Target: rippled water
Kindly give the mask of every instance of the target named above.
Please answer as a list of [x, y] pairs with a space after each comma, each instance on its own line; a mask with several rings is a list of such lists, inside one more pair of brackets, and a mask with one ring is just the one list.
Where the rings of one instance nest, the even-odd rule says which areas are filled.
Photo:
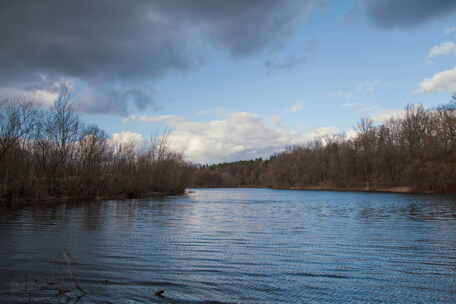
[[[443, 196], [270, 190], [266, 189], [197, 189], [185, 196], [154, 200], [113, 201], [61, 205], [57, 207], [42, 209], [31, 208], [0, 215], [0, 303], [264, 303], [456, 303], [456, 197]], [[76, 279], [88, 295], [78, 298], [75, 290], [59, 295], [53, 284], [62, 284], [71, 289]], [[154, 292], [165, 289], [165, 297], [156, 297]]]

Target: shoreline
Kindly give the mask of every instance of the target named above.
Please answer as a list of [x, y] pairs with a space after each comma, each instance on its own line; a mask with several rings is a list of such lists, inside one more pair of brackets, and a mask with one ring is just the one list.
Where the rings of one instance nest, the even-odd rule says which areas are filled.
[[454, 194], [452, 193], [443, 193], [432, 191], [421, 191], [412, 187], [406, 186], [384, 187], [348, 187], [326, 186], [301, 186], [281, 187], [259, 186], [251, 185], [253, 186], [244, 185], [239, 186], [196, 186], [190, 187], [195, 189], [202, 188], [250, 188], [254, 189], [258, 188], [280, 190], [288, 190], [311, 191], [323, 191], [346, 192], [359, 192], [382, 193], [412, 194], [424, 194], [428, 195], [449, 194]]
[[322, 191], [345, 192], [387, 193], [406, 194], [415, 194], [436, 195], [455, 194], [451, 192], [421, 191], [412, 187], [407, 186], [385, 187], [348, 187], [326, 186], [320, 186], [316, 185], [312, 186], [270, 187], [272, 186], [244, 185], [237, 186], [191, 186], [184, 191], [179, 193], [149, 192], [140, 195], [130, 196], [127, 194], [122, 194], [99, 196], [92, 197], [76, 196], [47, 197], [33, 198], [16, 198], [9, 201], [5, 200], [0, 200], [0, 210], [5, 209], [19, 209], [32, 206], [37, 207], [48, 207], [70, 202], [74, 202], [79, 201], [84, 202], [93, 201], [122, 200], [144, 199], [151, 198], [161, 198], [176, 195], [184, 195], [193, 191], [190, 189], [199, 189], [206, 188], [210, 189], [223, 188], [267, 189], [280, 190], [311, 191]]
[[19, 209], [32, 206], [37, 207], [45, 207], [56, 206], [60, 204], [79, 201], [81, 202], [96, 201], [96, 202], [112, 200], [127, 200], [142, 199], [164, 197], [176, 195], [183, 195], [188, 192], [185, 191], [181, 193], [150, 192], [148, 192], [140, 195], [136, 195], [132, 197], [127, 194], [123, 194], [109, 195], [90, 197], [84, 196], [67, 196], [51, 197], [29, 198], [16, 198], [8, 201], [6, 200], [0, 200], [0, 210], [5, 209]]
[[[386, 187], [350, 187], [316, 186], [295, 186], [289, 187], [283, 189], [290, 190], [315, 191], [324, 191], [347, 192], [360, 192], [383, 193], [388, 193], [409, 194], [437, 194], [439, 193], [428, 191], [420, 191], [414, 188], [406, 186]], [[276, 189], [281, 189], [280, 187]]]

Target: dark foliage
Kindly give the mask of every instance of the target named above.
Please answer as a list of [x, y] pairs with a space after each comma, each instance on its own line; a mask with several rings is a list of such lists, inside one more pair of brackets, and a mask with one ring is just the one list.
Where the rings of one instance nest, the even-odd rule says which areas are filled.
[[0, 204], [8, 204], [16, 200], [46, 200], [52, 198], [131, 198], [154, 194], [182, 194], [190, 181], [191, 173], [189, 165], [184, 162], [181, 155], [170, 151], [167, 146], [166, 135], [153, 139], [144, 147], [136, 147], [132, 144], [116, 144], [109, 140], [107, 134], [96, 126], [84, 126], [76, 113], [72, 109], [68, 94], [64, 92], [51, 110], [46, 111], [37, 109], [28, 103], [16, 100], [5, 102], [0, 108]]

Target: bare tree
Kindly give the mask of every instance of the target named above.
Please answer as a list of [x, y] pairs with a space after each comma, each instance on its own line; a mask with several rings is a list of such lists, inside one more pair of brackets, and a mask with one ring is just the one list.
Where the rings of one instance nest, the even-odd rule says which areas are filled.
[[0, 161], [4, 158], [7, 153], [13, 148], [18, 146], [33, 137], [33, 131], [36, 126], [38, 118], [38, 111], [34, 108], [32, 104], [19, 99], [14, 100], [8, 100], [0, 105]]

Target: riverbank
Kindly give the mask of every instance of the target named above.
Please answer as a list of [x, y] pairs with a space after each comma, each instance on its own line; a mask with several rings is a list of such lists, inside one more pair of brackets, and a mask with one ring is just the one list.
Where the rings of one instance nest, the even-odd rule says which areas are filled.
[[112, 195], [94, 196], [62, 196], [52, 197], [54, 196], [31, 198], [16, 198], [9, 200], [0, 200], [0, 209], [18, 209], [32, 206], [37, 207], [46, 207], [58, 205], [63, 203], [74, 202], [100, 201], [111, 200], [119, 200], [142, 199], [162, 197], [170, 196], [175, 195], [182, 195], [186, 193], [186, 191], [182, 192], [148, 192], [140, 194], [135, 194], [133, 195], [125, 193]]
[[364, 192], [387, 193], [392, 193], [415, 194], [443, 194], [433, 191], [421, 191], [415, 188], [407, 186], [385, 187], [341, 187], [325, 185], [303, 186], [278, 187], [274, 186], [270, 187], [266, 186], [246, 185], [241, 185], [237, 186], [205, 186], [191, 187], [194, 188], [264, 188], [280, 190], [290, 190], [313, 191], [325, 191], [348, 192]]
[[282, 188], [275, 188], [278, 189], [297, 190], [320, 191], [330, 191], [353, 192], [369, 192], [392, 193], [396, 193], [417, 194], [435, 194], [435, 192], [427, 191], [420, 191], [412, 187], [405, 186], [387, 187], [346, 187], [324, 186], [320, 186], [297, 186]]

